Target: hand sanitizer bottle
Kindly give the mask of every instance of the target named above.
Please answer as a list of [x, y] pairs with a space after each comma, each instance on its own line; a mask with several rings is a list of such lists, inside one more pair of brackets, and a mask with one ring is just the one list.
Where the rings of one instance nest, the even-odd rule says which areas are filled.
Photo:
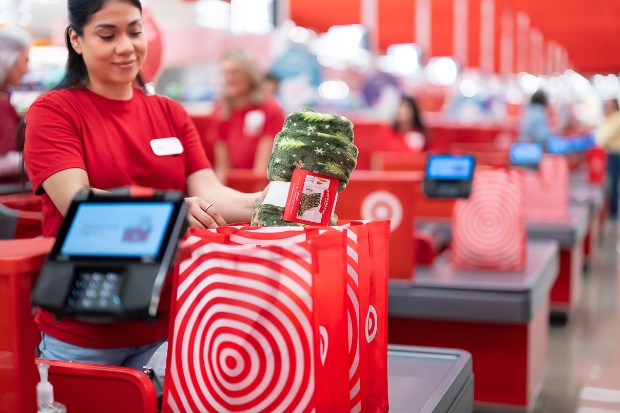
[[66, 413], [66, 407], [60, 403], [54, 402], [53, 393], [53, 387], [48, 380], [48, 374], [49, 364], [41, 363], [38, 367], [41, 381], [37, 385], [36, 391], [37, 395], [38, 413]]

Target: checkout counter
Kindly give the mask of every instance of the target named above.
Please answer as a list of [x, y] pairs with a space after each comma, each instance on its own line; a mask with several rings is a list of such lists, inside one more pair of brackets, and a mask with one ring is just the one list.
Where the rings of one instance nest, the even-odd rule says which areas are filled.
[[[184, 203], [177, 198], [172, 200], [163, 195], [156, 200], [157, 214], [166, 212], [169, 224], [157, 229], [153, 223], [151, 230], [164, 236], [148, 250], [116, 250], [109, 244], [89, 243], [79, 237], [94, 231], [87, 223], [97, 218], [96, 223], [103, 224], [124, 215], [105, 214], [99, 209], [125, 203], [120, 207], [153, 206], [153, 199], [132, 200], [117, 196], [96, 196], [77, 199], [72, 205], [57, 239], [41, 239], [0, 241], [0, 379], [0, 413], [36, 413], [35, 390], [38, 379], [34, 354], [40, 338], [32, 317], [32, 302], [40, 305], [58, 315], [100, 320], [127, 319], [148, 319], [154, 316], [163, 283], [160, 276], [173, 263], [177, 242], [184, 229]], [[470, 354], [462, 351], [400, 347], [390, 347], [388, 357], [391, 412], [434, 413], [471, 412], [473, 396], [472, 362]], [[151, 383], [136, 377], [136, 370], [74, 363], [53, 362], [50, 371], [50, 379], [55, 386], [56, 399], [67, 406], [68, 411], [85, 411], [83, 406], [88, 406], [88, 413], [120, 412], [127, 404], [128, 392], [92, 390], [92, 385], [100, 376], [107, 378], [106, 388], [127, 388], [128, 381], [135, 397], [155, 397]], [[130, 242], [143, 237], [147, 224], [135, 214], [138, 225], [122, 226], [124, 240]], [[148, 283], [149, 296], [131, 296], [124, 286]], [[146, 407], [141, 411], [155, 413], [155, 403], [151, 401], [132, 404]], [[104, 290], [112, 293], [109, 301], [100, 302]], [[163, 212], [160, 203], [174, 204]], [[114, 380], [124, 382], [126, 386], [115, 387]], [[97, 302], [89, 297], [91, 289], [97, 296]], [[106, 279], [96, 280], [95, 274], [105, 275]], [[112, 283], [106, 286], [110, 274], [114, 275]]]
[[527, 223], [527, 235], [529, 240], [536, 239], [553, 240], [559, 243], [560, 251], [559, 275], [551, 291], [551, 310], [554, 315], [558, 316], [561, 321], [567, 321], [579, 303], [582, 283], [584, 246], [589, 220], [589, 208], [585, 206], [571, 206], [566, 222], [544, 223]]
[[558, 275], [560, 251], [558, 243], [550, 240], [528, 241], [528, 256], [525, 270], [521, 272], [505, 272], [474, 270], [457, 270], [451, 266], [449, 252], [439, 256], [431, 267], [417, 268], [415, 280], [390, 280], [389, 293], [389, 343], [396, 344], [464, 349], [473, 355], [476, 380], [474, 398], [477, 411], [500, 412], [504, 407], [509, 411], [525, 411], [534, 403], [542, 385], [548, 340], [549, 293]]

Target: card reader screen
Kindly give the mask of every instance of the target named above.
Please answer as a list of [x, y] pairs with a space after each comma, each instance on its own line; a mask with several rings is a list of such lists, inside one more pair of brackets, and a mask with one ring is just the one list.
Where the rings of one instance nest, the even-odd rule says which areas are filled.
[[70, 256], [113, 257], [142, 258], [154, 258], [158, 256], [174, 207], [173, 203], [159, 202], [150, 203], [86, 203], [79, 205], [66, 237], [60, 250], [60, 254]]
[[569, 139], [561, 137], [551, 137], [547, 140], [546, 144], [548, 152], [552, 154], [565, 155], [569, 154], [573, 152], [573, 144]]
[[426, 178], [429, 180], [468, 180], [472, 178], [474, 166], [474, 158], [470, 156], [433, 155], [435, 156], [429, 156], [426, 174]]
[[513, 165], [532, 164], [539, 164], [542, 158], [543, 154], [543, 149], [541, 145], [537, 143], [529, 142], [520, 142], [512, 145], [510, 151], [510, 160]]

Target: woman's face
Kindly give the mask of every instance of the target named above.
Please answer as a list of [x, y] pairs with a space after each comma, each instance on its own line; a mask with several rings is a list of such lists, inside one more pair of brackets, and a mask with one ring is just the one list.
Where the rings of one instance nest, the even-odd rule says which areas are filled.
[[228, 98], [236, 98], [249, 95], [251, 91], [252, 83], [249, 75], [245, 71], [239, 62], [234, 59], [224, 59], [221, 64], [221, 70], [223, 81], [223, 95]]
[[21, 80], [28, 70], [29, 52], [29, 48], [28, 48], [21, 51], [18, 55], [10, 71], [9, 71], [5, 80], [6, 85], [16, 86], [20, 84]]
[[90, 20], [84, 27], [83, 36], [79, 37], [72, 29], [71, 34], [71, 42], [76, 52], [82, 55], [87, 68], [90, 81], [94, 83], [113, 85], [132, 83], [136, 77], [145, 59], [147, 48], [147, 37], [143, 32], [141, 15], [140, 10], [127, 1], [113, 1], [107, 3], [96, 13], [92, 15]]
[[400, 103], [397, 109], [396, 116], [396, 120], [398, 124], [411, 126], [413, 123], [414, 114], [412, 108], [408, 104], [404, 102], [400, 102]]

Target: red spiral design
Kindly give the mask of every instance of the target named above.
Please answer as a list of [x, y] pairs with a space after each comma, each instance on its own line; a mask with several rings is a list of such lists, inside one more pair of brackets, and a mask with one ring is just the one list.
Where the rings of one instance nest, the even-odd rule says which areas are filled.
[[455, 267], [506, 270], [522, 270], [525, 263], [525, 248], [526, 240], [522, 175], [515, 171], [488, 170], [475, 172], [472, 193], [468, 200], [460, 200], [455, 204], [452, 245], [452, 260]]
[[570, 198], [569, 191], [569, 170], [568, 161], [563, 156], [555, 155], [545, 155], [540, 164], [538, 171], [529, 171], [525, 172], [526, 220], [529, 222], [564, 222], [568, 219]]
[[311, 252], [299, 245], [278, 247], [229, 246], [198, 241], [193, 246], [192, 258], [184, 262], [181, 270], [177, 295], [177, 314], [174, 327], [168, 394], [168, 407], [177, 412], [308, 412], [313, 410], [314, 378], [314, 352], [312, 320], [312, 279], [310, 264]]

